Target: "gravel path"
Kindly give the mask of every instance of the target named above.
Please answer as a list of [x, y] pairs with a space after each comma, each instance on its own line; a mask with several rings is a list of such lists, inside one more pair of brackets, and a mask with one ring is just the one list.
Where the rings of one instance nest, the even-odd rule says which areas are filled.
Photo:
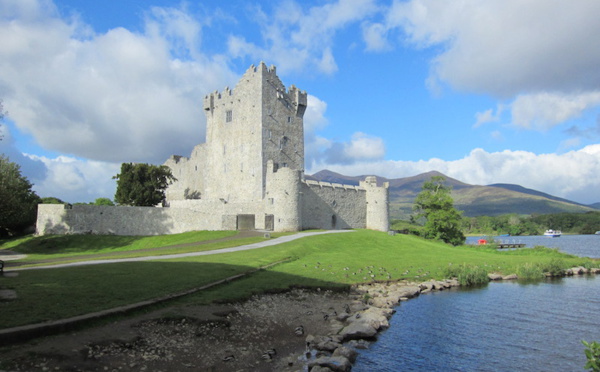
[[18, 267], [7, 267], [6, 271], [46, 269], [92, 265], [126, 262], [135, 262], [157, 260], [164, 260], [200, 256], [235, 252], [249, 250], [271, 246], [288, 242], [309, 236], [336, 233], [344, 233], [351, 232], [354, 230], [330, 230], [318, 232], [302, 232], [297, 234], [285, 236], [247, 245], [240, 246], [215, 250], [174, 254], [149, 256], [129, 258], [102, 259], [98, 260], [84, 261], [42, 266], [20, 268]]

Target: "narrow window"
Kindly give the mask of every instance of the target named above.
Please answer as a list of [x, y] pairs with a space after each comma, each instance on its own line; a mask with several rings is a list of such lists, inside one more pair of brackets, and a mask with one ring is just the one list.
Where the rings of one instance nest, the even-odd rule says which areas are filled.
[[231, 122], [232, 120], [232, 110], [227, 110], [226, 113], [226, 122]]
[[289, 115], [287, 118], [287, 122], [290, 123], [292, 123], [292, 119]]
[[281, 151], [283, 148], [287, 146], [288, 138], [284, 136], [280, 141], [280, 145], [279, 147]]

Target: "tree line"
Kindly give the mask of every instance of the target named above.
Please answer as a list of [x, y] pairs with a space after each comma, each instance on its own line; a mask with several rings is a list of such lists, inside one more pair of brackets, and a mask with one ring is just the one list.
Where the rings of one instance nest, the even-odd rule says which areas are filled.
[[463, 218], [462, 223], [462, 229], [466, 234], [489, 235], [500, 235], [504, 234], [517, 235], [539, 235], [548, 229], [560, 230], [564, 233], [579, 234], [593, 234], [597, 231], [600, 231], [600, 211], [597, 212], [593, 211], [584, 213], [564, 213], [522, 215], [512, 214], [496, 216], [483, 216]]

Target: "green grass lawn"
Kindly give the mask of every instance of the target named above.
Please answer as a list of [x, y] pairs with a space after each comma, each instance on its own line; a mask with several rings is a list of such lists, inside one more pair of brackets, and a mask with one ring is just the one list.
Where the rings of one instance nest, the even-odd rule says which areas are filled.
[[[484, 267], [488, 272], [515, 273], [520, 266], [544, 263], [559, 259], [567, 267], [584, 264], [597, 266], [597, 262], [564, 254], [551, 249], [527, 249], [515, 251], [498, 251], [490, 249], [464, 246], [456, 247], [411, 236], [401, 235], [390, 236], [386, 233], [364, 230], [346, 233], [313, 236], [274, 246], [248, 251], [160, 261], [108, 264], [78, 267], [21, 271], [17, 278], [0, 278], [0, 288], [14, 288], [18, 294], [18, 300], [0, 303], [0, 328], [68, 317], [141, 301], [192, 288], [282, 260], [287, 260], [268, 269], [258, 271], [246, 278], [185, 298], [181, 304], [200, 304], [216, 301], [243, 299], [255, 293], [285, 289], [296, 286], [345, 289], [351, 284], [376, 280], [391, 280], [406, 279], [419, 281], [444, 278], [449, 265], [467, 265]], [[79, 246], [84, 247], [86, 237], [66, 237], [81, 239]], [[239, 245], [233, 240], [228, 242], [231, 246]], [[104, 250], [95, 243], [95, 250]]]
[[[84, 260], [103, 259], [110, 255], [118, 254], [118, 258], [125, 258], [194, 252], [219, 249], [259, 242], [265, 240], [262, 236], [242, 238], [231, 240], [215, 242], [210, 241], [238, 236], [238, 231], [196, 231], [181, 234], [154, 236], [75, 235], [53, 235], [37, 237], [30, 236], [23, 238], [11, 240], [0, 245], [0, 250], [5, 249], [20, 253], [27, 254], [26, 258], [20, 261], [25, 263], [61, 259], [60, 263], [76, 262]], [[285, 233], [275, 233], [272, 237], [281, 236]], [[154, 251], [148, 252], [148, 248]], [[99, 256], [90, 258], [93, 255]]]

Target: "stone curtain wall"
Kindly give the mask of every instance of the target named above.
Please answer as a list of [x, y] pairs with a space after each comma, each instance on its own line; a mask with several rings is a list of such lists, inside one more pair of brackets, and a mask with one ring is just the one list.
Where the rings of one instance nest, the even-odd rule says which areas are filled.
[[[103, 234], [126, 235], [150, 235], [173, 234], [199, 230], [236, 230], [236, 215], [256, 211], [258, 205], [232, 205], [226, 206], [219, 202], [202, 202], [198, 200], [188, 200], [190, 204], [197, 202], [195, 207], [181, 208], [174, 206], [167, 208], [144, 207], [108, 206], [76, 205], [71, 208], [54, 204], [40, 204], [38, 208], [37, 229], [37, 235], [56, 234]], [[262, 221], [264, 227], [264, 217]]]
[[366, 228], [366, 191], [360, 187], [354, 186], [313, 181], [307, 180], [302, 186], [302, 229], [335, 229]]

